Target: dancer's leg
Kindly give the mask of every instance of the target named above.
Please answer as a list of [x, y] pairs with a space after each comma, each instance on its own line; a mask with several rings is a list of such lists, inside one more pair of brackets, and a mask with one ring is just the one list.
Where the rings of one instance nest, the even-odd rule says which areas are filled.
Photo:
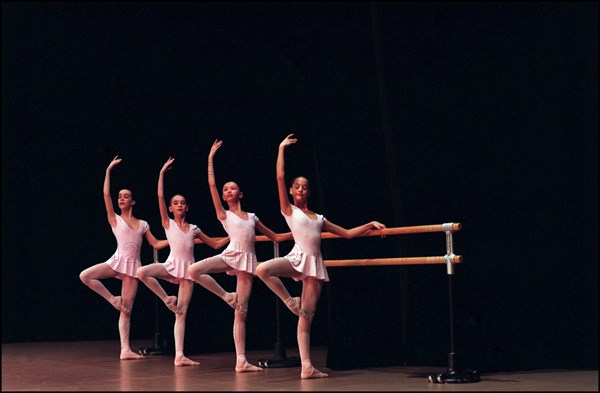
[[179, 284], [178, 300], [177, 307], [179, 309], [179, 313], [177, 313], [174, 327], [175, 349], [175, 353], [174, 366], [195, 366], [201, 364], [186, 357], [185, 358], [184, 351], [185, 325], [189, 305], [192, 297], [194, 282], [190, 280], [182, 279]]
[[115, 308], [120, 311], [129, 312], [127, 308], [122, 305], [122, 296], [114, 296], [104, 285], [100, 280], [117, 276], [119, 274], [106, 263], [102, 262], [83, 270], [80, 274], [80, 278], [83, 283], [106, 300]]
[[249, 300], [251, 292], [253, 280], [253, 275], [245, 272], [237, 272], [237, 285], [236, 292], [238, 296], [239, 307], [235, 311], [233, 330], [233, 336], [236, 352], [236, 362], [235, 371], [239, 373], [246, 372], [250, 372], [263, 371], [263, 369], [253, 365], [248, 362], [245, 354], [246, 342], [246, 320], [248, 309]]
[[294, 314], [299, 315], [300, 305], [300, 298], [292, 298], [287, 289], [279, 277], [296, 277], [300, 275], [285, 258], [280, 257], [259, 264], [256, 271], [258, 277], [281, 299]]
[[169, 296], [157, 280], [160, 279], [167, 280], [172, 277], [161, 263], [154, 263], [138, 268], [137, 273], [139, 279], [161, 299], [170, 310], [177, 314], [179, 310], [177, 307], [177, 296]]
[[[121, 312], [119, 320], [119, 331], [121, 346], [120, 359], [123, 360], [137, 359], [142, 358], [142, 356], [132, 351], [129, 344], [130, 328], [131, 317], [130, 313]], [[138, 279], [128, 276], [122, 278], [122, 287], [121, 296], [123, 300], [123, 307], [126, 307], [131, 312], [136, 295], [138, 286]]]
[[320, 372], [312, 364], [310, 357], [310, 335], [312, 322], [320, 296], [323, 282], [313, 278], [306, 278], [303, 282], [301, 315], [298, 322], [297, 333], [298, 346], [302, 365], [301, 378], [306, 379], [323, 378], [328, 377], [328, 374]]
[[237, 305], [237, 297], [236, 293], [226, 292], [222, 287], [209, 273], [217, 273], [224, 272], [230, 268], [222, 259], [220, 255], [210, 257], [193, 264], [188, 268], [188, 272], [192, 279], [222, 299], [235, 309]]

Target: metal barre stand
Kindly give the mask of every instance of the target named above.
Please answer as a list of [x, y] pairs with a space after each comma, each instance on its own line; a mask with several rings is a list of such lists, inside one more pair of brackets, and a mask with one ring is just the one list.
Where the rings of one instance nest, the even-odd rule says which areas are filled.
[[[275, 295], [276, 334], [276, 340], [274, 351], [274, 355], [272, 359], [259, 359], [258, 363], [260, 367], [269, 368], [275, 368], [298, 367], [302, 364], [299, 357], [287, 357], [285, 346], [281, 338], [280, 319], [280, 299]], [[279, 244], [274, 241], [274, 258], [279, 257]]]
[[451, 223], [442, 224], [442, 228], [446, 234], [446, 241], [447, 253], [444, 258], [446, 259], [449, 285], [449, 315], [450, 325], [450, 351], [448, 355], [448, 367], [446, 371], [442, 373], [431, 373], [428, 377], [429, 383], [473, 383], [481, 381], [479, 371], [467, 369], [461, 370], [457, 369], [455, 360], [454, 343], [453, 310], [452, 276], [454, 272], [453, 260], [454, 256], [453, 250], [452, 227]]

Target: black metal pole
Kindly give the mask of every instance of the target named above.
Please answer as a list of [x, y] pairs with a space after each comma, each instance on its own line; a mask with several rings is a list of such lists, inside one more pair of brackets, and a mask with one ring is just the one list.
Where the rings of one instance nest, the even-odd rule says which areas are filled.
[[445, 226], [447, 249], [447, 253], [445, 257], [447, 262], [448, 281], [449, 293], [449, 317], [450, 339], [450, 351], [448, 355], [448, 367], [446, 371], [442, 373], [435, 373], [429, 374], [428, 379], [430, 383], [472, 383], [480, 381], [480, 375], [478, 371], [469, 369], [461, 370], [457, 367], [456, 358], [456, 354], [454, 348], [454, 331], [453, 308], [453, 298], [452, 275], [454, 274], [453, 257], [454, 257], [452, 239], [451, 224], [442, 224]]

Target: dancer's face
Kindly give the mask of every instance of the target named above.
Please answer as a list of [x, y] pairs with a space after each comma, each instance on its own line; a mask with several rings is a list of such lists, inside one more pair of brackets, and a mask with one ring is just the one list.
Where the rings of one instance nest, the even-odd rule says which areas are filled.
[[185, 215], [185, 214], [188, 210], [188, 206], [185, 198], [181, 195], [176, 195], [171, 198], [169, 209], [174, 215]]
[[222, 192], [222, 197], [224, 201], [228, 202], [232, 202], [234, 203], [238, 201], [243, 197], [243, 192], [241, 192], [239, 187], [236, 183], [231, 181], [224, 184]]
[[307, 200], [310, 195], [310, 191], [309, 182], [305, 177], [299, 177], [295, 179], [289, 192], [295, 200]]
[[119, 191], [118, 196], [118, 205], [121, 210], [129, 208], [135, 204], [135, 202], [132, 197], [132, 192], [127, 189], [123, 189]]

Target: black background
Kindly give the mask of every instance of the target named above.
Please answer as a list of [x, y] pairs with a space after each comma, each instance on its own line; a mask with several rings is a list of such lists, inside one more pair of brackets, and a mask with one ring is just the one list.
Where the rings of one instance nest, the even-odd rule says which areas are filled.
[[[169, 156], [177, 158], [165, 179], [165, 194], [184, 193], [191, 207], [186, 219], [212, 237], [226, 234], [214, 214], [206, 181], [206, 157], [215, 138], [225, 141], [215, 160], [217, 183], [236, 179], [244, 190], [243, 209], [256, 213], [273, 231], [288, 231], [276, 201], [275, 162], [279, 142], [292, 131], [300, 141], [286, 152], [288, 180], [301, 173], [313, 182], [312, 208], [335, 223], [349, 228], [376, 219], [391, 227], [461, 222], [464, 228], [453, 235], [455, 253], [465, 257], [453, 274], [455, 349], [465, 366], [484, 370], [565, 367], [597, 368], [598, 244], [598, 77], [597, 2], [372, 2], [240, 3], [176, 2], [2, 2], [2, 342], [118, 340], [117, 312], [78, 280], [80, 270], [109, 258], [117, 247], [105, 215], [101, 189], [106, 166], [117, 153], [124, 160], [112, 173], [112, 193], [130, 187], [136, 199], [135, 216], [147, 220], [157, 238], [164, 238], [156, 202], [157, 173]], [[444, 265], [331, 268], [313, 327], [312, 344], [329, 346], [328, 367], [337, 368], [392, 364], [445, 365], [449, 349], [448, 276]], [[233, 350], [231, 309], [197, 285], [187, 321], [186, 354]], [[323, 241], [325, 259], [445, 255], [444, 233]], [[275, 342], [275, 297], [257, 278], [250, 304], [247, 349], [269, 349]], [[140, 284], [132, 318], [131, 339], [152, 339], [157, 315], [161, 334], [172, 340], [173, 317], [146, 287]], [[284, 342], [295, 347], [295, 321], [287, 311], [281, 318]], [[257, 243], [259, 261], [273, 256], [270, 243]], [[195, 247], [197, 260], [217, 253], [204, 245]], [[216, 279], [232, 291], [236, 281], [222, 273]], [[153, 260], [148, 244], [142, 252], [145, 264]], [[104, 281], [115, 293], [121, 287], [118, 280]], [[291, 293], [300, 293], [300, 284], [287, 280]], [[280, 244], [281, 256], [291, 248], [290, 242]], [[159, 260], [167, 259], [168, 249], [159, 252]], [[173, 294], [177, 287], [163, 284]]]

